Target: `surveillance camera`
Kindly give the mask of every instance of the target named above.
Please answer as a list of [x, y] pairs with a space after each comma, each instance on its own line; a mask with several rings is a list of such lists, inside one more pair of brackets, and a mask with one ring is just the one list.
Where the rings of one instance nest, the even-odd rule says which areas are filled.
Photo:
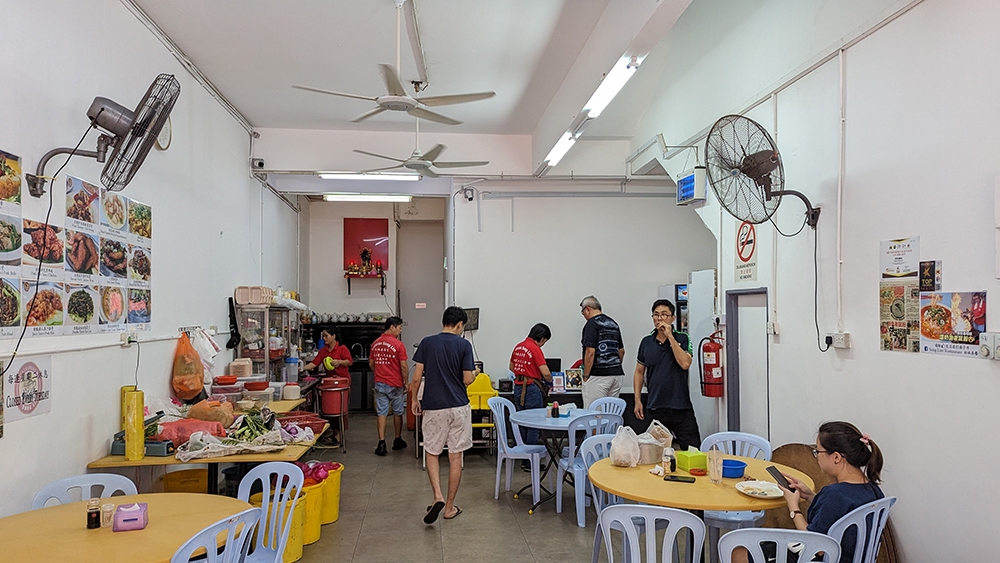
[[468, 201], [470, 202], [474, 201], [474, 198], [475, 194], [473, 190], [469, 188], [465, 188], [464, 190], [463, 188], [463, 194]]
[[251, 158], [251, 165], [252, 169], [257, 170], [261, 170], [265, 168], [264, 160], [259, 158]]

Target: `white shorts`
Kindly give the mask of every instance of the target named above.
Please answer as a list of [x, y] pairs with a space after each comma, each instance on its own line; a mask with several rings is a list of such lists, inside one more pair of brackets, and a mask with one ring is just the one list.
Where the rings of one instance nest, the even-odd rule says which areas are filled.
[[590, 407], [591, 403], [599, 398], [606, 397], [618, 397], [619, 395], [624, 376], [591, 376], [583, 383], [582, 394], [585, 409]]
[[421, 428], [423, 435], [423, 443], [426, 453], [433, 455], [440, 455], [446, 446], [450, 453], [458, 453], [470, 449], [473, 443], [472, 438], [471, 405], [464, 405], [458, 407], [436, 410], [423, 411]]

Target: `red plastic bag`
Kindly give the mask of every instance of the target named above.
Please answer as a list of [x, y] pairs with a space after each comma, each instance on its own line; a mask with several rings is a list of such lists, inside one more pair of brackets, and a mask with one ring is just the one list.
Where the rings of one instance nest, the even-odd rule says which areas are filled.
[[151, 440], [168, 440], [173, 442], [175, 448], [187, 442], [192, 434], [199, 431], [204, 431], [216, 436], [225, 437], [225, 430], [221, 423], [216, 421], [205, 421], [193, 419], [183, 419], [178, 421], [162, 423], [160, 425], [160, 432], [151, 438]]
[[202, 392], [203, 388], [204, 367], [197, 352], [192, 345], [186, 333], [182, 333], [175, 352], [172, 375], [171, 385], [178, 399], [187, 400], [192, 399]]

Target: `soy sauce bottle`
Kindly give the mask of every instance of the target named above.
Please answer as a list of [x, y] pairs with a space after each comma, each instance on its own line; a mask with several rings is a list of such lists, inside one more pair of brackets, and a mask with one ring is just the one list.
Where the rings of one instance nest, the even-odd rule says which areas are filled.
[[87, 510], [87, 529], [97, 529], [101, 527], [100, 510], [100, 499], [97, 498], [93, 498], [88, 501]]

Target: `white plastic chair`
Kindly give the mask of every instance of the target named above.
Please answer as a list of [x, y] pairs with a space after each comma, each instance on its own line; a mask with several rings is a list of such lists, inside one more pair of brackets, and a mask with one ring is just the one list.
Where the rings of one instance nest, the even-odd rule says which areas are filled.
[[[660, 506], [625, 504], [607, 506], [601, 511], [599, 519], [601, 523], [607, 556], [609, 563], [614, 562], [611, 533], [612, 529], [624, 531], [623, 549], [624, 559], [630, 563], [641, 563], [639, 536], [645, 535], [646, 563], [679, 563], [678, 551], [676, 541], [678, 534], [683, 531], [690, 532], [687, 550], [687, 561], [700, 562], [705, 538], [705, 527], [703, 522], [696, 516], [686, 511]], [[643, 530], [663, 529], [662, 546], [657, 549], [657, 533], [643, 534]]]
[[127, 477], [116, 474], [84, 474], [65, 478], [46, 485], [34, 496], [32, 503], [32, 510], [45, 507], [47, 501], [54, 498], [61, 504], [75, 502], [69, 492], [74, 489], [80, 489], [80, 500], [85, 501], [95, 497], [94, 487], [104, 487], [99, 498], [106, 498], [117, 492], [121, 492], [125, 495], [134, 495], [138, 494], [135, 484]]
[[[754, 434], [739, 432], [719, 432], [709, 436], [702, 442], [701, 451], [706, 452], [714, 445], [725, 454], [770, 460], [772, 453], [771, 444], [764, 438]], [[708, 530], [709, 542], [709, 563], [718, 563], [718, 556], [716, 546], [722, 529], [732, 530], [746, 528], [758, 528], [763, 526], [765, 516], [763, 511], [704, 511], [704, 521]]]
[[593, 402], [589, 408], [600, 412], [622, 415], [626, 408], [626, 401], [618, 397], [601, 397]]
[[[897, 497], [887, 497], [882, 499], [868, 503], [850, 512], [835, 522], [828, 531], [828, 535], [835, 539], [841, 546], [841, 551], [846, 552], [844, 544], [845, 532], [852, 531], [853, 538], [847, 537], [848, 541], [853, 542], [853, 563], [875, 563], [877, 556], [881, 537], [887, 522], [890, 509], [896, 503]], [[861, 530], [865, 530], [865, 540], [861, 545], [862, 549], [858, 549], [857, 539]]]
[[[199, 556], [198, 561], [205, 561], [209, 563], [242, 563], [245, 559], [255, 530], [260, 519], [261, 509], [254, 507], [210, 525], [185, 542], [175, 553], [169, 563], [189, 563], [193, 554], [200, 549], [205, 549], [205, 557]], [[226, 533], [224, 546], [219, 553], [218, 537], [222, 532]]]
[[556, 478], [556, 513], [562, 513], [562, 489], [567, 473], [572, 473], [578, 526], [585, 527], [586, 518], [585, 505], [587, 474], [587, 468], [579, 451], [580, 446], [585, 439], [593, 435], [604, 434], [606, 428], [622, 426], [622, 419], [621, 415], [599, 413], [578, 416], [570, 421], [567, 429], [569, 445], [562, 458], [558, 460], [558, 472]]
[[[293, 464], [285, 462], [267, 462], [251, 469], [241, 481], [239, 485], [237, 498], [249, 503], [250, 493], [256, 481], [260, 481], [262, 486], [262, 501], [260, 523], [253, 551], [247, 557], [245, 561], [255, 563], [280, 563], [289, 535], [294, 509], [303, 486], [304, 476], [300, 468]], [[272, 491], [271, 487], [272, 479], [277, 486]]]
[[527, 445], [523, 443], [521, 433], [518, 424], [511, 423], [516, 446], [508, 446], [507, 425], [509, 413], [515, 411], [515, 405], [509, 400], [502, 397], [491, 397], [487, 401], [494, 418], [494, 427], [497, 433], [497, 463], [496, 474], [495, 499], [499, 498], [500, 485], [503, 462], [507, 460], [505, 490], [510, 492], [513, 469], [513, 460], [528, 460], [531, 467], [531, 475], [532, 497], [533, 503], [538, 503], [540, 498], [540, 469], [542, 461], [548, 459], [547, 449], [542, 445]]
[[722, 563], [732, 563], [732, 554], [735, 548], [740, 546], [746, 548], [755, 562], [764, 562], [765, 558], [760, 544], [770, 542], [776, 544], [776, 556], [775, 563], [787, 563], [788, 555], [788, 546], [794, 544], [802, 544], [798, 556], [798, 561], [803, 562], [811, 561], [820, 552], [825, 552], [825, 561], [836, 563], [840, 557], [840, 545], [830, 536], [813, 532], [772, 528], [749, 528], [732, 531], [722, 536], [717, 547]]

